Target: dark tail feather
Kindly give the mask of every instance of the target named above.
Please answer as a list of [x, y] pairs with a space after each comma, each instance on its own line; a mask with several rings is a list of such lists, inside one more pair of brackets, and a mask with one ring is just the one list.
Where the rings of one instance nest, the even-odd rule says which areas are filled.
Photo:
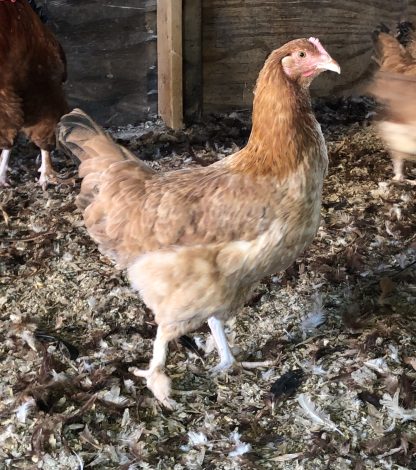
[[373, 30], [372, 37], [373, 41], [375, 41], [377, 40], [380, 33], [385, 33], [389, 34], [390, 33], [390, 29], [384, 23], [380, 23], [374, 31]]
[[138, 160], [135, 156], [126, 149], [116, 144], [107, 133], [90, 118], [86, 113], [79, 109], [75, 109], [71, 112], [63, 116], [57, 126], [57, 139], [59, 147], [63, 150], [73, 155], [82, 162], [88, 160], [97, 158], [102, 160], [106, 159], [108, 162], [126, 160]]

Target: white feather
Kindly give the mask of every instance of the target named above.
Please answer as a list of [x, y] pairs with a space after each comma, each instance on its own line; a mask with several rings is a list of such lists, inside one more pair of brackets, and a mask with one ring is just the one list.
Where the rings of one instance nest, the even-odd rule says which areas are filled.
[[187, 446], [181, 446], [180, 449], [184, 451], [188, 451], [194, 447], [207, 445], [206, 444], [208, 443], [208, 439], [206, 435], [202, 432], [198, 432], [190, 431], [188, 433], [189, 442]]
[[22, 423], [25, 423], [31, 408], [33, 408], [34, 407], [36, 403], [33, 397], [30, 397], [16, 409], [16, 416], [18, 421]]
[[237, 429], [230, 434], [230, 440], [233, 441], [236, 446], [234, 450], [229, 453], [229, 457], [234, 458], [245, 454], [251, 451], [251, 445], [247, 443], [241, 442], [241, 436], [238, 432]]
[[330, 418], [330, 416], [325, 413], [316, 405], [312, 401], [307, 394], [300, 394], [298, 398], [298, 402], [302, 409], [306, 417], [310, 419], [314, 424], [322, 428], [340, 433], [342, 436], [342, 432], [337, 428], [335, 424]]
[[400, 389], [398, 389], [392, 397], [388, 394], [384, 394], [380, 402], [386, 409], [390, 417], [394, 419], [399, 419], [403, 422], [410, 421], [416, 421], [416, 409], [412, 409], [408, 410], [405, 409], [399, 405], [399, 397]]
[[304, 336], [313, 333], [315, 329], [316, 329], [326, 321], [326, 315], [323, 309], [322, 300], [322, 296], [319, 294], [317, 294], [312, 304], [310, 313], [304, 317], [301, 323], [301, 328]]

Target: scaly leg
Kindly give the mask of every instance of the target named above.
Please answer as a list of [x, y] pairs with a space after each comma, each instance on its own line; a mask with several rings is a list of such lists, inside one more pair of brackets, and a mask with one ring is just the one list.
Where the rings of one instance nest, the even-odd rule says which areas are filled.
[[58, 174], [53, 168], [51, 159], [50, 152], [45, 150], [41, 150], [41, 155], [42, 161], [38, 171], [40, 175], [38, 182], [42, 187], [43, 191], [47, 188], [48, 184], [75, 184], [75, 178], [61, 178]]
[[153, 347], [153, 356], [147, 370], [132, 368], [130, 370], [134, 375], [146, 378], [147, 382], [147, 386], [153, 393], [156, 398], [165, 406], [171, 409], [175, 407], [175, 401], [169, 398], [171, 390], [171, 382], [168, 376], [163, 371], [166, 362], [168, 345], [168, 341], [165, 337], [163, 328], [159, 325]]
[[[211, 372], [216, 373], [229, 369], [236, 361], [230, 349], [225, 333], [222, 321], [214, 317], [210, 317], [208, 320], [208, 324], [215, 342], [220, 358], [218, 365], [211, 369]], [[239, 363], [243, 368], [252, 369], [260, 367], [269, 367], [274, 365], [275, 361], [262, 361], [260, 362], [243, 362]]]
[[402, 158], [396, 156], [396, 157], [393, 158], [393, 165], [394, 175], [393, 180], [398, 181], [403, 181], [404, 177], [403, 172], [403, 168], [404, 162]]
[[407, 183], [411, 185], [416, 185], [416, 180], [410, 180], [405, 178], [403, 173], [404, 159], [399, 156], [395, 155], [393, 158], [393, 164], [394, 174], [393, 181], [398, 182], [403, 182]]
[[7, 180], [8, 162], [10, 157], [11, 149], [3, 149], [1, 153], [0, 170], [0, 187], [5, 187], [9, 186], [9, 184]]
[[217, 366], [216, 366], [210, 370], [214, 373], [223, 371], [231, 367], [235, 361], [234, 357], [229, 346], [228, 341], [226, 337], [222, 321], [214, 317], [210, 317], [208, 320], [208, 324], [210, 328], [217, 350], [220, 357], [220, 361]]
[[53, 168], [49, 151], [43, 150], [41, 148], [41, 157], [42, 161], [38, 171], [40, 175], [38, 182], [42, 187], [42, 189], [46, 189], [49, 183], [54, 183], [55, 185], [58, 181], [57, 178], [57, 174]]

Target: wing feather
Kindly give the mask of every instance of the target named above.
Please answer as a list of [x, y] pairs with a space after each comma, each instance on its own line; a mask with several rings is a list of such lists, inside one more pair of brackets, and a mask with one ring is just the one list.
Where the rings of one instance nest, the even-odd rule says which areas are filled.
[[127, 265], [143, 253], [175, 246], [192, 246], [213, 243], [221, 243], [242, 240], [252, 240], [268, 229], [279, 209], [276, 205], [276, 192], [282, 191], [270, 177], [256, 177], [224, 171], [221, 166], [212, 166], [190, 171], [185, 170], [161, 174], [154, 174], [149, 178], [143, 178], [142, 167], [130, 161], [127, 169], [121, 168], [126, 162], [119, 162], [117, 171], [107, 171], [103, 173], [99, 192], [85, 212], [85, 223], [92, 236], [99, 244], [102, 251], [114, 257], [120, 265]]

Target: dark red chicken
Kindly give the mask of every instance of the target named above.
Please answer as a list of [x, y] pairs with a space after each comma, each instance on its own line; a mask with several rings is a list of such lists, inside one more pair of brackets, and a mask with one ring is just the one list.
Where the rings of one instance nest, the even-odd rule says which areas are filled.
[[0, 0], [0, 146], [2, 150], [0, 165], [0, 186], [7, 185], [7, 169], [10, 153], [18, 133], [22, 132], [40, 148], [42, 160], [39, 170], [40, 174], [39, 183], [45, 188], [48, 183], [58, 182], [57, 176], [52, 167], [50, 153], [55, 146], [55, 127], [61, 116], [69, 110], [62, 86], [66, 78], [66, 63], [64, 51], [52, 32], [43, 24], [39, 15], [40, 11], [33, 1], [21, 0]]

